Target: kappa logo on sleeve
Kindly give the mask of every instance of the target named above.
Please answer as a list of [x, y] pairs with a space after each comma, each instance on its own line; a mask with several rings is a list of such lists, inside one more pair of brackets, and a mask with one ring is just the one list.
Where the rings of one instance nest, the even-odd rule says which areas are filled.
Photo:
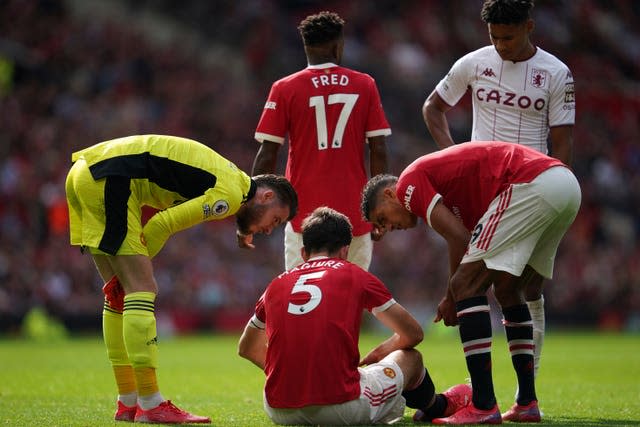
[[484, 69], [484, 71], [480, 74], [487, 77], [496, 77], [496, 75], [490, 66]]

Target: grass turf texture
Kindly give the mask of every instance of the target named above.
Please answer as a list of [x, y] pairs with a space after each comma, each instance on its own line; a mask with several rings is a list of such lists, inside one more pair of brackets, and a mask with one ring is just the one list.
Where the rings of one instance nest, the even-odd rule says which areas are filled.
[[[113, 421], [116, 391], [102, 341], [98, 336], [51, 342], [40, 342], [6, 339], [0, 341], [0, 425], [15, 426], [125, 426], [131, 424]], [[633, 335], [553, 332], [548, 332], [544, 348], [543, 365], [537, 384], [538, 396], [545, 414], [542, 425], [586, 426], [640, 425], [640, 338]], [[159, 381], [163, 395], [185, 410], [211, 417], [214, 426], [273, 426], [262, 410], [263, 373], [249, 362], [236, 356], [237, 336], [200, 336], [161, 339]], [[443, 334], [427, 334], [420, 348], [439, 392], [468, 377], [456, 332]], [[493, 367], [495, 388], [501, 410], [506, 410], [513, 402], [515, 380], [504, 337], [496, 334], [493, 346]], [[361, 338], [362, 354], [385, 337], [368, 334]], [[415, 424], [411, 420], [412, 410], [407, 409], [404, 420], [395, 425], [407, 426]]]

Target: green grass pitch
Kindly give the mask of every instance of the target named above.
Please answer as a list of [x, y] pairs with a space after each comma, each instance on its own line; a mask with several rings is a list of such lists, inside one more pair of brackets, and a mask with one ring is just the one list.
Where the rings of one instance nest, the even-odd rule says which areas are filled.
[[[113, 421], [115, 386], [100, 336], [49, 342], [28, 341], [9, 339], [0, 340], [0, 425], [15, 426], [124, 426], [129, 423]], [[545, 416], [541, 425], [583, 426], [640, 426], [640, 337], [635, 335], [557, 332], [548, 331], [544, 347], [542, 368], [537, 383], [538, 396]], [[250, 363], [236, 356], [237, 336], [199, 336], [161, 339], [159, 381], [163, 395], [184, 409], [211, 417], [214, 426], [273, 426], [263, 412], [261, 397], [263, 374]], [[461, 349], [456, 333], [436, 334], [428, 333], [420, 347], [438, 390], [464, 381], [467, 374]], [[493, 346], [493, 368], [496, 393], [501, 410], [505, 410], [513, 403], [515, 380], [504, 337], [496, 334]], [[363, 353], [374, 346], [384, 336], [368, 334], [361, 338], [361, 349]], [[405, 426], [414, 425], [411, 420], [412, 410], [407, 409], [404, 420], [395, 425]]]

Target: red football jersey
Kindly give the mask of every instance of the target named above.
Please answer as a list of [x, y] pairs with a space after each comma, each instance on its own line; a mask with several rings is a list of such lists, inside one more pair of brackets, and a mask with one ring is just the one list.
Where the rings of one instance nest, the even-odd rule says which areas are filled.
[[272, 281], [256, 305], [255, 317], [266, 325], [268, 344], [265, 369], [266, 377], [265, 393], [269, 406], [279, 408], [296, 408], [311, 405], [321, 405], [341, 403], [357, 398], [360, 393], [358, 366], [360, 357], [358, 343], [363, 310], [385, 310], [395, 303], [389, 291], [379, 279], [352, 263], [336, 258], [317, 257], [282, 274]]
[[463, 143], [418, 158], [403, 171], [399, 178], [395, 193], [407, 210], [430, 223], [428, 216], [435, 203], [442, 197], [443, 204], [462, 220], [467, 229], [471, 231], [488, 208], [492, 200], [512, 184], [529, 182], [546, 170], [555, 166], [565, 166], [562, 162], [525, 146], [510, 143], [487, 141]]
[[255, 133], [256, 140], [284, 143], [287, 133], [289, 141], [286, 175], [296, 190], [299, 198], [299, 212], [292, 222], [293, 229], [299, 233], [302, 220], [317, 207], [328, 206], [348, 216], [352, 224], [355, 237], [371, 231], [371, 226], [363, 220], [359, 208], [361, 190], [368, 179], [364, 161], [366, 138], [381, 135], [390, 135], [391, 131], [383, 110], [378, 90], [373, 78], [369, 75], [329, 63], [312, 66], [277, 81], [273, 84]]

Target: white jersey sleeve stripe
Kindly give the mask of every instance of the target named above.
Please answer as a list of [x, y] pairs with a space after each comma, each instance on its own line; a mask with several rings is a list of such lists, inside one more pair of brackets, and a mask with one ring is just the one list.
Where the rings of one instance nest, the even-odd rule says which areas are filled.
[[276, 143], [283, 144], [286, 138], [277, 136], [264, 133], [256, 132], [254, 136], [254, 137], [257, 141], [261, 143], [265, 140], [272, 141]]

